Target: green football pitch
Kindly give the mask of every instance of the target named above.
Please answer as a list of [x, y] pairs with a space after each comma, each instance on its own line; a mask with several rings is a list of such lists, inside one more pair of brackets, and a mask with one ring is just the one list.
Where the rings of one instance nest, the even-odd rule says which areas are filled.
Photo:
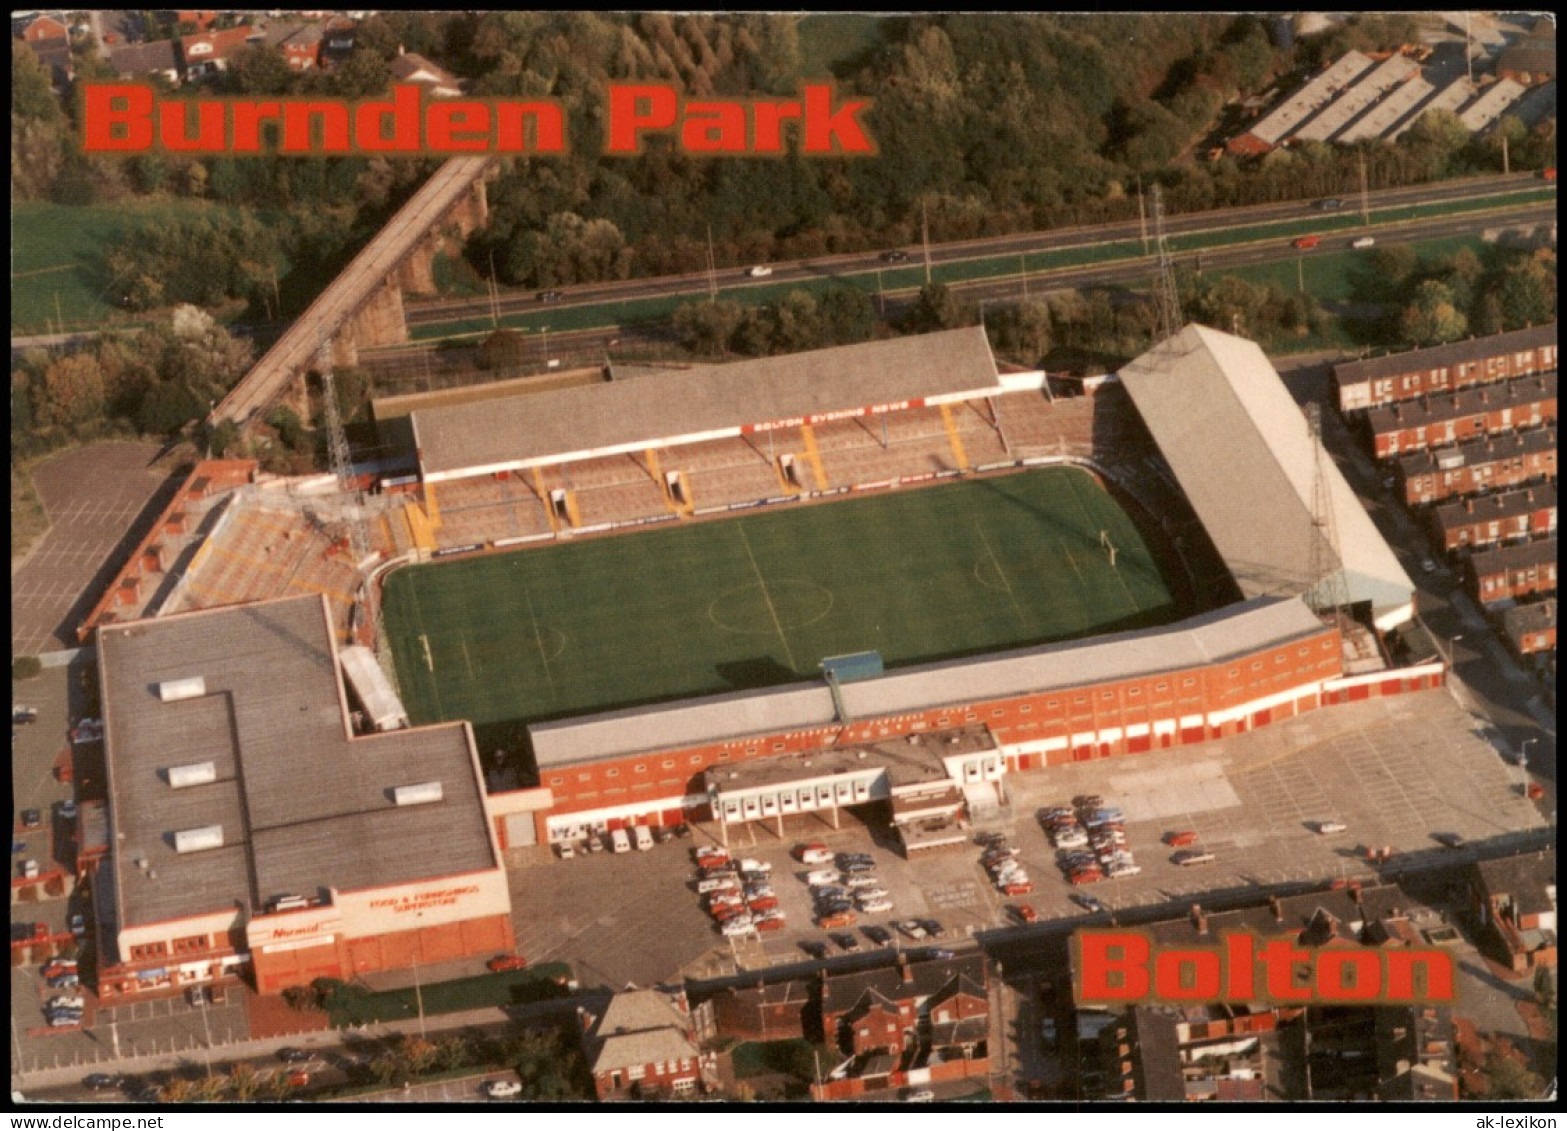
[[466, 718], [479, 726], [563, 716], [665, 699], [772, 685], [816, 677], [825, 656], [876, 649], [892, 667], [1168, 622], [1179, 612], [1152, 555], [1126, 514], [1092, 476], [1076, 468], [1047, 468], [1006, 476], [810, 505], [403, 569], [387, 581], [383, 611], [405, 705], [416, 722]]

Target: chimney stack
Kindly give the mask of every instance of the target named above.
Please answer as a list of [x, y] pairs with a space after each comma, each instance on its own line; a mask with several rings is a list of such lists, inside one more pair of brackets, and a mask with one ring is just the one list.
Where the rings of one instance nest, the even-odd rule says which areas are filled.
[[1199, 904], [1193, 904], [1191, 910], [1191, 919], [1193, 924], [1199, 935], [1206, 935], [1208, 931], [1208, 917]]
[[1278, 897], [1270, 894], [1268, 902], [1271, 910], [1276, 921], [1282, 923], [1284, 919], [1282, 905]]
[[906, 985], [911, 984], [913, 980], [913, 975], [906, 954], [900, 952], [897, 959], [898, 967], [900, 972], [901, 982]]

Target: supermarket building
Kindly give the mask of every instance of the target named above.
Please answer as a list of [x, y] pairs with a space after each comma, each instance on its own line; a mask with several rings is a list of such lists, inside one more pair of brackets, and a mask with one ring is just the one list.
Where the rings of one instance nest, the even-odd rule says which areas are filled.
[[102, 627], [97, 636], [109, 798], [109, 851], [93, 882], [99, 951], [99, 991], [103, 1000], [222, 979], [252, 966], [258, 991], [269, 994], [322, 977], [339, 977], [512, 949], [514, 943], [506, 878], [488, 818], [472, 731], [466, 722], [375, 732], [364, 711], [354, 711], [324, 597], [307, 596]]

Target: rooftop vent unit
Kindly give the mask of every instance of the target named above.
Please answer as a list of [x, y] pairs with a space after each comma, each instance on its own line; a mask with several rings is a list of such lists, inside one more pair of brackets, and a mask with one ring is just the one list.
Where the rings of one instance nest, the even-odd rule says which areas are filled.
[[158, 685], [158, 693], [162, 702], [170, 702], [204, 696], [206, 692], [204, 677], [197, 676], [187, 678], [164, 681]]
[[215, 762], [207, 762], [175, 766], [168, 768], [168, 780], [171, 788], [180, 789], [202, 784], [209, 784], [217, 780]]
[[432, 781], [411, 785], [396, 787], [393, 791], [393, 800], [396, 805], [403, 806], [432, 803], [441, 801], [443, 797], [443, 789], [440, 781]]
[[184, 854], [222, 847], [224, 842], [222, 825], [212, 825], [174, 832], [174, 846], [177, 853]]

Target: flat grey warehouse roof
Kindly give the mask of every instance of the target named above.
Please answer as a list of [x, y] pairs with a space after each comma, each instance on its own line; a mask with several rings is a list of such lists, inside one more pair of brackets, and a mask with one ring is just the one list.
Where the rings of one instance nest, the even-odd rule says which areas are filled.
[[1001, 393], [995, 361], [982, 326], [924, 335], [654, 374], [648, 373], [610, 382], [416, 410], [412, 421], [422, 474], [432, 481], [734, 435], [747, 426], [788, 421], [820, 414], [941, 397]]
[[[99, 629], [98, 639], [118, 919], [116, 929], [263, 904], [276, 895], [368, 889], [490, 869], [498, 866], [484, 811], [475, 750], [466, 722], [350, 738], [333, 634], [324, 597], [309, 596], [185, 614]], [[173, 847], [174, 833], [216, 825], [222, 827], [222, 846], [180, 854]], [[397, 807], [390, 797], [394, 787], [440, 781], [441, 801]], [[175, 789], [169, 783], [170, 768], [213, 763], [214, 780]], [[160, 684], [201, 678], [192, 697], [163, 701]]]

